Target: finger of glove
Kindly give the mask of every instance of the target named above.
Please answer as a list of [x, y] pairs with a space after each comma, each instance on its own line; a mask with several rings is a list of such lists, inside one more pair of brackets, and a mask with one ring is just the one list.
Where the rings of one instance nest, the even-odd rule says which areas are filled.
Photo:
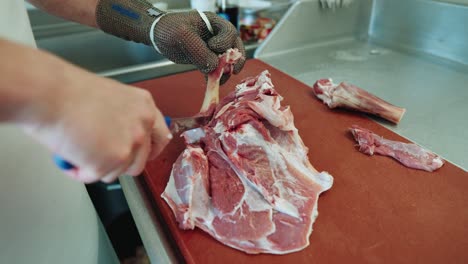
[[186, 37], [181, 44], [183, 50], [185, 55], [189, 58], [190, 62], [195, 65], [198, 69], [204, 73], [208, 73], [212, 71], [217, 68], [218, 62], [218, 56], [208, 48], [206, 44], [200, 37], [196, 32], [191, 31], [186, 33]]
[[191, 63], [190, 59], [186, 56], [185, 52], [179, 52], [181, 51], [175, 52], [172, 50], [173, 51], [169, 51], [163, 50], [165, 51], [161, 51], [164, 56], [168, 59], [177, 64], [191, 64]]
[[236, 40], [234, 47], [238, 49], [241, 52], [242, 56], [234, 66], [233, 72], [234, 74], [238, 74], [242, 69], [244, 66], [246, 59], [246, 53], [245, 48], [242, 41], [240, 37], [239, 36]]
[[219, 54], [225, 53], [228, 49], [233, 47], [235, 43], [238, 36], [236, 28], [232, 24], [226, 20], [216, 15], [211, 13], [206, 13], [213, 28], [214, 36], [209, 39], [207, 43], [209, 48], [213, 51]]

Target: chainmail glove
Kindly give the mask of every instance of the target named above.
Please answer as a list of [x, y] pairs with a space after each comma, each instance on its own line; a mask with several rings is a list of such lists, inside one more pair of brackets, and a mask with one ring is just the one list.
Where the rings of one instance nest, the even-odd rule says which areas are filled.
[[[167, 13], [155, 8], [145, 0], [99, 0], [96, 11], [96, 17], [98, 25], [105, 32], [125, 39], [153, 46], [152, 37], [159, 52], [173, 62], [180, 64], [193, 64], [202, 72], [206, 74], [214, 70], [218, 63], [218, 55], [223, 53], [230, 48], [237, 48], [243, 54], [243, 58], [233, 67], [235, 75], [242, 69], [245, 62], [245, 49], [236, 29], [231, 23], [211, 12], [204, 12], [212, 28], [212, 34], [205, 22], [197, 11]], [[223, 76], [221, 83], [226, 82], [229, 76]]]

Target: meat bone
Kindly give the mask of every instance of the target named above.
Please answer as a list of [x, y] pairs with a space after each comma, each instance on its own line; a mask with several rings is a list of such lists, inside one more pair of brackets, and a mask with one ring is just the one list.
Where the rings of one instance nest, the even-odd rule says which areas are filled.
[[205, 125], [210, 121], [215, 109], [215, 108], [219, 101], [219, 94], [220, 80], [223, 74], [232, 74], [233, 70], [233, 66], [242, 56], [238, 49], [228, 49], [224, 54], [220, 55], [218, 65], [215, 70], [208, 74], [207, 83], [203, 104], [198, 114], [192, 117], [181, 118], [169, 120], [165, 119], [168, 121], [171, 132], [178, 133]]

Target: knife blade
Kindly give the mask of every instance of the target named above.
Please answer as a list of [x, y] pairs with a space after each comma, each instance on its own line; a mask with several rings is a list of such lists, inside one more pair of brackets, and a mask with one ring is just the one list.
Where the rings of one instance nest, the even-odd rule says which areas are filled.
[[212, 117], [206, 116], [185, 117], [179, 118], [171, 118], [167, 116], [165, 118], [166, 123], [170, 129], [171, 133], [181, 133], [187, 130], [197, 128], [204, 125], [208, 123], [211, 118]]
[[[184, 132], [184, 131], [200, 127], [208, 123], [211, 117], [207, 116], [186, 117], [178, 118], [172, 118], [168, 116], [165, 116], [165, 121], [171, 132], [175, 134]], [[76, 168], [73, 164], [64, 159], [58, 155], [54, 154], [53, 159], [54, 163], [62, 170], [70, 170]]]

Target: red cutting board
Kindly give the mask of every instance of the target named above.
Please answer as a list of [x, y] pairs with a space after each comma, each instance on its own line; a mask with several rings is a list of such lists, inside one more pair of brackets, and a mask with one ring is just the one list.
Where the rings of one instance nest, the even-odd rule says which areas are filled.
[[[171, 210], [160, 196], [166, 186], [172, 165], [184, 147], [181, 138], [174, 139], [158, 159], [147, 164], [144, 175], [145, 182], [151, 191], [156, 205], [162, 214], [168, 228], [187, 263], [205, 264], [210, 263], [256, 263], [415, 263], [468, 263], [468, 173], [449, 163], [433, 173], [406, 168], [391, 158], [379, 156], [370, 157], [357, 151], [355, 143], [347, 129], [355, 123], [389, 139], [405, 141], [405, 139], [358, 113], [342, 110], [330, 110], [313, 96], [309, 87], [284, 73], [258, 60], [249, 60], [241, 74], [234, 76], [221, 88], [221, 96], [226, 96], [244, 77], [257, 75], [266, 68], [270, 71], [275, 88], [284, 98], [283, 105], [290, 105], [295, 118], [295, 123], [304, 142], [309, 149], [310, 162], [320, 171], [328, 171], [334, 178], [334, 185], [329, 191], [321, 195], [318, 204], [319, 215], [314, 225], [309, 247], [299, 252], [285, 255], [249, 255], [223, 245], [199, 229], [187, 231], [179, 229]], [[195, 115], [202, 103], [205, 86], [204, 78], [199, 72], [193, 71], [134, 84], [151, 92], [158, 106], [164, 114], [174, 117]]]

